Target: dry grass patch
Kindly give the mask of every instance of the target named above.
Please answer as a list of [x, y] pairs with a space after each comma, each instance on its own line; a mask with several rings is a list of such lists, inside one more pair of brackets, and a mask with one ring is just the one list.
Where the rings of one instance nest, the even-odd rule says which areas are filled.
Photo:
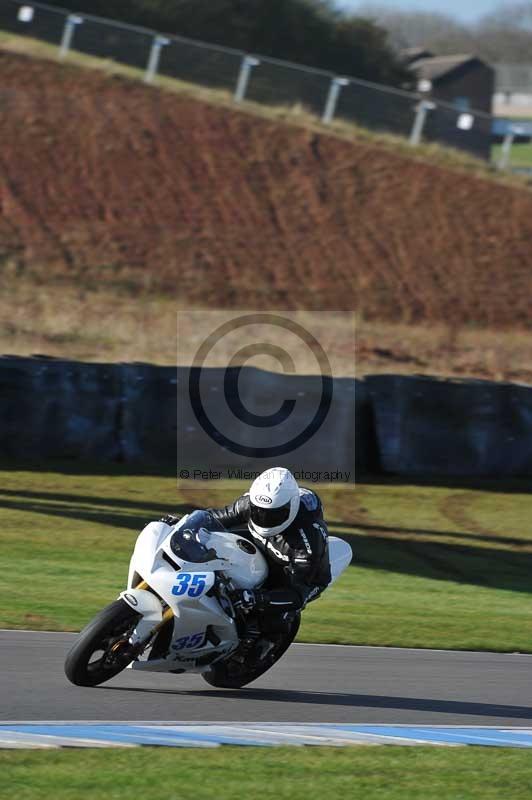
[[[30, 280], [14, 277], [5, 279], [0, 299], [0, 353], [14, 355], [43, 354], [67, 359], [112, 362], [139, 361], [164, 365], [175, 365], [177, 360], [177, 313], [190, 307], [177, 299], [148, 292], [141, 294], [103, 288], [85, 289], [79, 283], [53, 283], [37, 286]], [[527, 382], [532, 383], [532, 367], [530, 363], [529, 331], [522, 329], [495, 331], [483, 327], [386, 323], [365, 320], [360, 314], [355, 316], [355, 336], [353, 336], [351, 315], [339, 314], [331, 325], [331, 316], [303, 312], [298, 319], [309, 328], [332, 356], [334, 374], [339, 375], [392, 373], [399, 374], [426, 374]], [[179, 330], [187, 339], [181, 343], [180, 353], [193, 353], [201, 338], [192, 324]], [[297, 369], [311, 374], [316, 371], [316, 362], [310, 354], [305, 362], [305, 350]], [[225, 366], [233, 352], [227, 352], [221, 347], [215, 351], [218, 361], [212, 365]], [[267, 369], [279, 369], [277, 364], [257, 364]]]

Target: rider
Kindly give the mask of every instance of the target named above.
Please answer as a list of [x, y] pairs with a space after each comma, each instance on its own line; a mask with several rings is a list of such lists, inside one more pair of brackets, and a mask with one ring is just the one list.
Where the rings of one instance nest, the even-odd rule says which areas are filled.
[[317, 494], [309, 489], [300, 487], [289, 470], [281, 467], [274, 467], [265, 471], [253, 482], [249, 491], [224, 508], [207, 510], [226, 528], [236, 528], [247, 523], [248, 535], [268, 561], [269, 577], [263, 589], [255, 591], [239, 590], [232, 601], [244, 611], [258, 613], [262, 631], [281, 632], [289, 626], [295, 614], [320, 595], [331, 581], [331, 575], [328, 550], [328, 533], [321, 502]]
[[[210, 514], [225, 527], [231, 529], [247, 525], [248, 532], [239, 534], [254, 542], [268, 562], [269, 572], [266, 584], [259, 590], [236, 590], [232, 597], [233, 604], [246, 614], [253, 612], [258, 615], [261, 629], [265, 632], [283, 632], [289, 628], [297, 612], [305, 608], [306, 604], [319, 596], [331, 581], [331, 575], [328, 548], [328, 532], [320, 499], [315, 492], [299, 486], [290, 471], [281, 467], [273, 467], [260, 474], [252, 484], [249, 491], [221, 509], [206, 509]], [[166, 516], [163, 521], [173, 524], [179, 518]]]

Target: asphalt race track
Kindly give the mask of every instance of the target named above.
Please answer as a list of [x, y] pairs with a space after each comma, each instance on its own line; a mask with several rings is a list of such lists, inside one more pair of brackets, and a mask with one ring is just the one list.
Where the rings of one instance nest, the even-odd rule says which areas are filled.
[[320, 645], [295, 645], [271, 671], [246, 689], [238, 691], [219, 690], [208, 686], [198, 675], [182, 676], [125, 672], [98, 688], [81, 688], [70, 685], [63, 673], [64, 656], [73, 642], [73, 634], [18, 631], [0, 631], [0, 721], [70, 720], [131, 721], [187, 721], [312, 722], [515, 726], [532, 727], [532, 700], [530, 695], [532, 655], [459, 652]]

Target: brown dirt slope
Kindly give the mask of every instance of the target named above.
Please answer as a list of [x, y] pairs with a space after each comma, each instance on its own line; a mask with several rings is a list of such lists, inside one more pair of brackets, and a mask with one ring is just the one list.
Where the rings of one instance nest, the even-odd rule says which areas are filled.
[[359, 140], [350, 142], [294, 126], [215, 106], [120, 78], [0, 52], [1, 195], [0, 264], [6, 275], [25, 275], [39, 281], [67, 280], [90, 286], [103, 284], [174, 293], [183, 301], [241, 307], [357, 308], [365, 318], [395, 321], [470, 321], [490, 325], [529, 324], [532, 253], [532, 192], [408, 158], [382, 146]]

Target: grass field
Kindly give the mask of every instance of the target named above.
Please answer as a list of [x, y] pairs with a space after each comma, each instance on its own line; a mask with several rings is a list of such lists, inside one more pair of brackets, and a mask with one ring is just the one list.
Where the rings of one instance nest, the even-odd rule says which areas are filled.
[[[138, 361], [174, 366], [176, 362], [176, 329], [177, 311], [181, 309], [180, 298], [151, 293], [133, 293], [106, 286], [90, 290], [74, 279], [40, 286], [37, 293], [32, 278], [3, 276], [0, 298], [0, 353], [23, 356], [40, 353], [55, 357], [88, 361], [101, 361], [104, 352], [106, 361]], [[530, 362], [529, 330], [518, 327], [506, 331], [471, 325], [389, 323], [364, 319], [362, 314], [356, 314], [356, 348], [342, 347], [351, 319], [337, 315], [332, 326], [327, 315], [328, 327], [318, 329], [319, 339], [334, 356], [335, 374], [352, 375], [354, 361], [358, 375], [385, 373], [404, 374], [423, 373], [448, 377], [452, 376], [517, 381], [532, 383], [532, 366]], [[309, 353], [308, 363], [300, 362], [298, 367], [313, 372], [316, 367], [314, 357]], [[310, 312], [306, 321], [315, 331], [319, 316]]]
[[[512, 167], [523, 167], [532, 169], [532, 143], [516, 143], [512, 146], [509, 165]], [[494, 145], [492, 149], [492, 162], [497, 164], [501, 153], [501, 145]]]
[[359, 797], [368, 800], [450, 800], [529, 799], [532, 785], [532, 762], [528, 751], [490, 748], [363, 747], [329, 748], [224, 748], [201, 750], [147, 748], [130, 751], [100, 751], [0, 752], [1, 783], [0, 799], [38, 800], [53, 797], [57, 800], [76, 800], [80, 798], [130, 798], [133, 791], [142, 792], [152, 800], [172, 800], [189, 796], [202, 800], [209, 798], [224, 800], [259, 796], [263, 800], [307, 800], [308, 796]]
[[[532, 534], [529, 523], [532, 512], [532, 497], [526, 484], [508, 486], [484, 485], [482, 489], [416, 486], [389, 484], [316, 485], [325, 505], [331, 532], [346, 538], [352, 545], [356, 560], [332, 589], [306, 610], [299, 638], [303, 641], [532, 652], [532, 604], [530, 597], [532, 554]], [[2, 583], [1, 627], [77, 630], [102, 606], [112, 601], [124, 585], [129, 557], [137, 531], [149, 520], [171, 511], [184, 512], [192, 508], [226, 503], [247, 487], [244, 483], [179, 481], [171, 477], [131, 475], [116, 467], [113, 474], [88, 475], [63, 472], [3, 471], [0, 495], [0, 571]]]

